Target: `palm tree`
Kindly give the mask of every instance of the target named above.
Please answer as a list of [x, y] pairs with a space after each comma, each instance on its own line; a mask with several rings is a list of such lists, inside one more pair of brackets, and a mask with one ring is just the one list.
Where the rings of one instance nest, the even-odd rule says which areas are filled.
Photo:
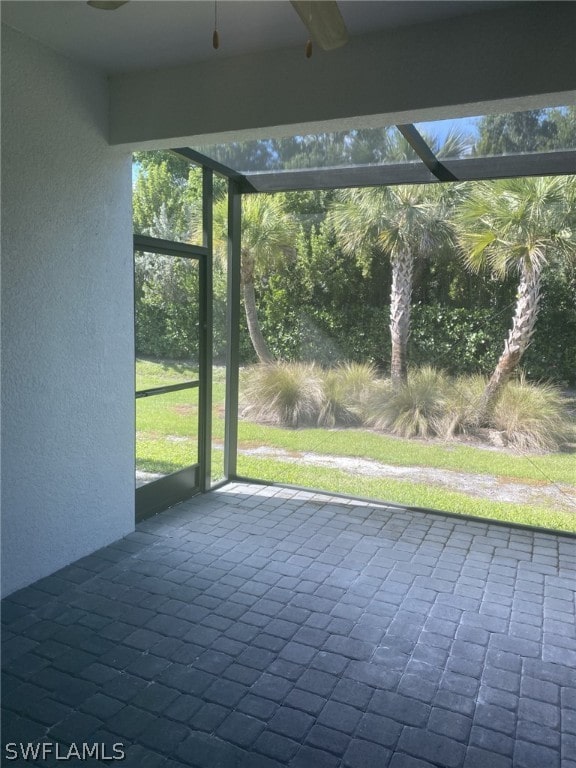
[[574, 216], [576, 197], [576, 177], [524, 178], [474, 183], [463, 199], [456, 216], [459, 241], [465, 263], [472, 271], [478, 271], [487, 265], [497, 277], [502, 277], [513, 270], [518, 272], [519, 280], [513, 320], [503, 351], [486, 387], [477, 410], [476, 421], [479, 426], [486, 425], [504, 387], [518, 365], [534, 333], [540, 301], [542, 269], [551, 258], [576, 253], [576, 241]]
[[[241, 253], [241, 288], [249, 334], [254, 349], [260, 362], [267, 364], [274, 362], [274, 358], [262, 333], [258, 317], [255, 285], [257, 280], [273, 271], [278, 259], [286, 258], [293, 254], [297, 231], [296, 221], [285, 211], [282, 196], [262, 195], [245, 195], [242, 206]], [[227, 199], [223, 198], [216, 203], [214, 211], [215, 235], [215, 251], [222, 258], [226, 258], [227, 248]]]
[[[407, 382], [407, 348], [410, 329], [413, 276], [416, 261], [450, 245], [452, 241], [452, 228], [448, 221], [448, 214], [454, 190], [453, 185], [412, 185], [408, 186], [371, 188], [342, 191], [330, 214], [331, 221], [344, 252], [356, 257], [366, 273], [375, 254], [388, 255], [392, 266], [392, 280], [390, 304], [391, 362], [391, 380], [394, 387], [398, 388]], [[423, 137], [435, 155], [444, 158], [459, 157], [470, 150], [470, 139], [457, 131], [450, 131], [441, 141], [424, 133]], [[382, 155], [390, 162], [409, 162], [417, 159], [416, 153], [399, 133], [387, 131], [383, 136]]]
[[451, 233], [446, 214], [450, 188], [442, 186], [413, 185], [406, 186], [344, 190], [330, 212], [330, 218], [338, 239], [345, 253], [355, 256], [367, 273], [374, 255], [387, 255], [390, 259], [392, 270], [392, 281], [390, 301], [390, 329], [392, 346], [391, 361], [391, 378], [393, 386], [397, 388], [407, 382], [407, 347], [410, 329], [411, 303], [414, 267], [417, 259], [430, 255], [451, 241]]

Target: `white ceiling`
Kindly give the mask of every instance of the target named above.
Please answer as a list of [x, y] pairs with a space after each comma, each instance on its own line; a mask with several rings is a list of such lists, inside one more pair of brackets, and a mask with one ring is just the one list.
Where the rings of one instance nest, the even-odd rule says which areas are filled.
[[[2, 22], [41, 42], [56, 51], [78, 61], [91, 64], [108, 73], [116, 73], [173, 66], [189, 62], [234, 56], [254, 51], [306, 44], [307, 32], [288, 0], [218, 0], [217, 6], [220, 47], [216, 52], [212, 47], [212, 34], [214, 27], [215, 5], [214, 0], [134, 0], [114, 11], [102, 11], [91, 8], [83, 0], [51, 1], [4, 0], [0, 5]], [[346, 0], [338, 3], [351, 36], [383, 29], [444, 19], [469, 13], [479, 12], [511, 4], [507, 2], [464, 0], [449, 2], [406, 0]], [[331, 55], [318, 50], [315, 55]]]

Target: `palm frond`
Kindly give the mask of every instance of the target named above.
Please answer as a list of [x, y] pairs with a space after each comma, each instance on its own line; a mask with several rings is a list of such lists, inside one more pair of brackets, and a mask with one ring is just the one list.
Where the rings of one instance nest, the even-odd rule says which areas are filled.
[[[502, 276], [512, 269], [516, 269], [521, 261], [538, 269], [557, 253], [576, 251], [576, 241], [569, 225], [574, 216], [569, 203], [576, 178], [545, 177], [541, 178], [520, 178], [478, 183], [469, 187], [455, 217], [460, 252], [465, 263], [475, 272], [485, 263], [497, 276]], [[566, 232], [567, 236], [558, 237], [558, 232]]]

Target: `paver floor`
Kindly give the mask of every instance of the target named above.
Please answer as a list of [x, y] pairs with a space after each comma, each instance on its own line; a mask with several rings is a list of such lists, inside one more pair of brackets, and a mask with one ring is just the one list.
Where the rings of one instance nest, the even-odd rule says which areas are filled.
[[[3, 600], [3, 765], [112, 765], [172, 768], [340, 768], [506, 768], [576, 768], [576, 642], [575, 613], [576, 539], [434, 514], [418, 513], [279, 488], [234, 484], [186, 502], [142, 523], [133, 534]], [[36, 760], [10, 759], [23, 743], [58, 745], [59, 752]], [[98, 759], [60, 761], [83, 744], [99, 744]], [[112, 763], [114, 745], [126, 755], [122, 762]]]

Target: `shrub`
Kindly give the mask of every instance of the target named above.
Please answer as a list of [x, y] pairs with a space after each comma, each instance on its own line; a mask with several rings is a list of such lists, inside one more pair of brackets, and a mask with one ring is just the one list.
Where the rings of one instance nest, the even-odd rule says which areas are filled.
[[[459, 434], [471, 434], [485, 440], [489, 431], [475, 428], [475, 414], [487, 380], [480, 375], [464, 376], [454, 379], [442, 372], [428, 366], [410, 371], [407, 383], [395, 392], [388, 380], [377, 379], [374, 367], [368, 364], [346, 363], [325, 371], [315, 363], [293, 363], [279, 362], [269, 365], [257, 365], [247, 369], [243, 376], [243, 417], [288, 427], [315, 426], [331, 428], [338, 426], [368, 426], [405, 438], [454, 437]], [[523, 451], [556, 451], [565, 443], [576, 439], [576, 430], [560, 390], [550, 384], [528, 383], [522, 376], [518, 381], [508, 383], [492, 416], [490, 427], [498, 432], [502, 442]]]
[[313, 363], [294, 363], [279, 362], [267, 365], [256, 365], [246, 370], [243, 379], [243, 398], [247, 403], [241, 414], [256, 420], [292, 427], [316, 425], [323, 403], [323, 381], [322, 370]]
[[495, 315], [493, 308], [473, 308], [449, 307], [438, 304], [414, 305], [412, 313], [412, 324], [409, 345], [409, 358], [415, 366], [431, 363], [453, 375], [463, 375], [492, 370], [496, 364], [506, 332], [508, 320], [508, 313]]
[[508, 384], [496, 406], [492, 419], [492, 426], [501, 432], [506, 443], [521, 450], [530, 451], [556, 451], [565, 443], [574, 438], [574, 427], [569, 415], [566, 403], [559, 389], [550, 384], [540, 383], [528, 383], [523, 376], [519, 380]]
[[450, 384], [446, 389], [445, 396], [444, 410], [437, 423], [438, 433], [444, 437], [450, 439], [459, 434], [475, 434], [475, 416], [487, 382], [486, 378], [480, 375], [459, 376], [452, 380]]
[[367, 409], [367, 422], [378, 429], [391, 431], [392, 433], [405, 438], [418, 437], [428, 437], [441, 434], [447, 399], [447, 391], [451, 384], [445, 374], [426, 365], [425, 367], [409, 372], [407, 383], [394, 392], [389, 384], [382, 384], [377, 394], [371, 397]]
[[323, 379], [323, 403], [317, 420], [318, 426], [332, 427], [339, 425], [349, 426], [362, 424], [366, 402], [375, 386], [376, 376], [376, 370], [372, 365], [364, 363], [344, 363], [331, 370], [325, 371]]
[[243, 379], [243, 399], [246, 404], [241, 415], [258, 420], [292, 427], [305, 426], [321, 426], [326, 427], [358, 425], [362, 423], [364, 403], [375, 385], [375, 369], [370, 364], [347, 363], [338, 365], [335, 369], [324, 370], [315, 363], [298, 363], [279, 362], [269, 365], [257, 365], [246, 370]]
[[576, 292], [576, 267], [565, 261], [561, 267], [552, 266], [544, 270], [541, 302], [535, 334], [523, 358], [522, 367], [531, 380], [542, 379], [551, 380], [558, 384], [576, 386], [576, 303], [574, 299]]

